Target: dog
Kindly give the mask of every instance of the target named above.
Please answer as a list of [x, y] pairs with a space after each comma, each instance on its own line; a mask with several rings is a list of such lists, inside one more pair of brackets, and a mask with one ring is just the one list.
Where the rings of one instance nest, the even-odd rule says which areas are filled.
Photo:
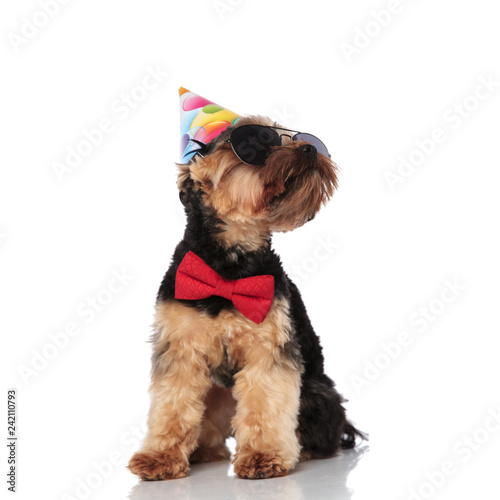
[[324, 372], [324, 360], [319, 339], [312, 327], [298, 289], [285, 272], [271, 245], [271, 233], [293, 230], [310, 221], [330, 198], [337, 187], [338, 170], [321, 141], [313, 136], [289, 130], [263, 116], [243, 117], [206, 144], [199, 142], [195, 154], [187, 164], [179, 165], [178, 182], [180, 200], [185, 208], [187, 223], [183, 239], [178, 245], [158, 292], [154, 327], [148, 431], [141, 449], [130, 460], [128, 468], [144, 480], [172, 479], [186, 477], [190, 464], [230, 459], [230, 453], [224, 441], [234, 435], [237, 445], [233, 460], [234, 470], [239, 478], [256, 479], [284, 476], [300, 461], [334, 456], [340, 449], [352, 448], [357, 440], [366, 438], [346, 417], [342, 396], [337, 391], [334, 383]]

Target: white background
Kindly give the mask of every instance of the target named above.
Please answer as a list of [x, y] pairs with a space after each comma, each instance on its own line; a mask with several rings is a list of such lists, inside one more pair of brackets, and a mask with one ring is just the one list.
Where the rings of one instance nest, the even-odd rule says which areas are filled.
[[[18, 389], [18, 499], [126, 498], [138, 480], [123, 468], [143, 433], [139, 428], [148, 411], [149, 337], [156, 291], [185, 225], [175, 183], [179, 144], [178, 86], [185, 87], [241, 114], [269, 114], [288, 126], [322, 137], [342, 171], [338, 193], [316, 219], [299, 230], [274, 237], [275, 246], [290, 274], [297, 279], [312, 320], [324, 346], [327, 370], [347, 398], [349, 416], [371, 436], [368, 452], [349, 456], [360, 461], [346, 480], [345, 457], [299, 465], [290, 477], [262, 482], [241, 481], [231, 476], [228, 463], [216, 469], [194, 468], [190, 478], [146, 489], [135, 486], [130, 498], [207, 496], [212, 486], [198, 489], [196, 481], [209, 469], [215, 483], [231, 489], [217, 498], [330, 498], [337, 487], [339, 499], [408, 499], [414, 489], [421, 498], [497, 498], [500, 434], [498, 381], [499, 242], [498, 227], [500, 79], [498, 9], [493, 1], [383, 1], [177, 1], [71, 0], [44, 19], [39, 2], [25, 0], [2, 3], [1, 22], [0, 314], [3, 399], [9, 386]], [[105, 118], [112, 128], [76, 167], [58, 178], [53, 163], [64, 163], [68, 147], [75, 148]], [[391, 190], [386, 172], [397, 174], [402, 156], [420, 163]], [[111, 295], [105, 291], [115, 271], [131, 277], [121, 291]], [[58, 351], [50, 343], [70, 323], [80, 328]], [[155, 89], [137, 90], [149, 68], [163, 73]], [[111, 301], [91, 318], [86, 301], [92, 296]], [[440, 298], [448, 280], [461, 286], [457, 293], [445, 291], [446, 304]], [[140, 98], [132, 108], [119, 103], [130, 93]], [[435, 128], [441, 129], [441, 144], [430, 144]], [[416, 140], [427, 144], [428, 156], [417, 152]], [[403, 333], [407, 345], [397, 348], [392, 343]], [[334, 242], [329, 254], [317, 249], [327, 241]], [[446, 461], [453, 472], [436, 475]], [[435, 312], [423, 321], [420, 306]], [[384, 354], [383, 344], [392, 346], [393, 359]], [[488, 93], [480, 79], [495, 82]], [[95, 464], [115, 461], [97, 473]], [[32, 19], [45, 26], [25, 27]]]

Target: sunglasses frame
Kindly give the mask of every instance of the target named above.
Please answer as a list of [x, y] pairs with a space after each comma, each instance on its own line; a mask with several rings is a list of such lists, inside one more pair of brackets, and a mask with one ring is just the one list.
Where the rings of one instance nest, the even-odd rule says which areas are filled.
[[225, 143], [230, 143], [233, 151], [238, 158], [244, 163], [248, 165], [254, 166], [258, 166], [244, 161], [237, 152], [232, 142], [231, 137], [234, 132], [240, 128], [247, 127], [260, 127], [270, 129], [275, 131], [278, 130], [293, 132], [296, 132], [292, 135], [285, 134], [281, 134], [277, 133], [281, 141], [281, 137], [285, 136], [290, 138], [290, 140], [294, 141], [294, 137], [301, 134], [306, 134], [313, 137], [319, 141], [325, 148], [328, 153], [328, 158], [331, 158], [331, 154], [329, 153], [328, 149], [324, 143], [317, 137], [312, 134], [302, 132], [295, 130], [282, 127], [278, 127], [258, 124], [247, 124], [232, 130], [229, 139], [226, 140]]
[[[284, 136], [289, 137], [293, 141], [296, 136], [300, 134], [306, 134], [311, 136], [318, 140], [325, 148], [328, 153], [328, 158], [331, 158], [331, 155], [328, 150], [325, 144], [317, 137], [312, 134], [302, 132], [295, 130], [282, 127], [277, 127], [258, 124], [247, 124], [232, 130], [230, 136], [224, 143], [228, 143], [231, 144], [231, 147], [236, 156], [245, 164], [253, 166], [258, 166], [253, 164], [246, 162], [240, 158], [239, 154], [236, 151], [231, 140], [232, 133], [239, 128], [250, 126], [259, 127], [265, 128], [273, 130], [280, 130], [290, 132], [295, 132], [294, 135], [282, 134], [277, 134], [280, 139]], [[192, 154], [204, 157], [205, 155], [206, 144], [194, 139], [189, 140], [199, 145], [200, 149], [186, 153], [185, 155]]]

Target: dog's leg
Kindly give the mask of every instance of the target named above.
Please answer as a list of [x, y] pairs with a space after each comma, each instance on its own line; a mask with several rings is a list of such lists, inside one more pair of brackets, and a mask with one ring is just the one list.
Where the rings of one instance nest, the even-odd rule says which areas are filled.
[[187, 475], [189, 466], [188, 457], [196, 446], [200, 429], [200, 424], [204, 410], [203, 399], [211, 384], [208, 371], [204, 361], [189, 346], [171, 345], [168, 351], [177, 350], [176, 354], [170, 353], [176, 361], [169, 364], [169, 369], [161, 376], [154, 377], [150, 386], [151, 404], [148, 422], [149, 428], [142, 450], [134, 455], [129, 462], [129, 469], [143, 479], [151, 480], [180, 478]]
[[198, 442], [198, 446], [189, 458], [190, 463], [208, 462], [224, 460], [230, 458], [230, 452], [225, 443], [226, 439], [232, 434], [231, 424], [231, 420], [235, 412], [236, 402], [232, 396], [231, 391], [214, 384], [208, 393], [205, 402], [206, 409], [201, 426], [201, 431]]
[[203, 401], [207, 392], [212, 384], [207, 363], [206, 352], [199, 348], [199, 333], [204, 334], [196, 328], [187, 328], [189, 322], [185, 322], [181, 316], [169, 312], [166, 306], [157, 313], [158, 334], [155, 340], [152, 380], [150, 388], [151, 404], [148, 423], [149, 429], [141, 450], [132, 457], [128, 467], [134, 473], [147, 480], [170, 479], [186, 477], [189, 466], [188, 458], [196, 446], [200, 431], [200, 425], [205, 407]]
[[286, 355], [286, 349], [255, 342], [246, 353], [245, 365], [241, 371], [236, 374], [233, 394], [237, 401], [236, 414], [233, 423], [237, 445], [236, 454], [233, 461], [235, 471], [239, 477], [253, 479], [285, 475], [297, 464], [300, 448], [296, 432], [300, 390], [300, 368], [295, 360]]

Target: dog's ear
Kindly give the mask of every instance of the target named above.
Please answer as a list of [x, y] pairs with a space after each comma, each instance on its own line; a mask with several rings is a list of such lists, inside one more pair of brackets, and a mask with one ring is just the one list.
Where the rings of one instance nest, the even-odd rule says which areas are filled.
[[191, 205], [192, 189], [193, 188], [189, 186], [184, 189], [179, 190], [179, 198], [184, 207], [187, 207]]
[[177, 183], [179, 191], [179, 198], [182, 204], [186, 207], [190, 206], [193, 193], [194, 182], [193, 181], [190, 174], [190, 169], [188, 163], [183, 165], [178, 165], [179, 169], [178, 178]]

